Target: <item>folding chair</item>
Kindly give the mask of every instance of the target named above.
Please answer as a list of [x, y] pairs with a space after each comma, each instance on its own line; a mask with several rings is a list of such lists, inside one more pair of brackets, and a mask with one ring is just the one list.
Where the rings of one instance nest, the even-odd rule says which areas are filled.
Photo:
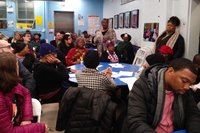
[[152, 54], [152, 49], [149, 47], [143, 47], [139, 48], [135, 56], [134, 60], [132, 64], [137, 66], [141, 66], [140, 67], [144, 65], [146, 58], [148, 55]]
[[33, 116], [36, 116], [37, 118], [37, 122], [40, 122], [41, 116], [42, 107], [41, 104], [37, 99], [33, 98], [32, 97], [32, 102], [33, 112]]

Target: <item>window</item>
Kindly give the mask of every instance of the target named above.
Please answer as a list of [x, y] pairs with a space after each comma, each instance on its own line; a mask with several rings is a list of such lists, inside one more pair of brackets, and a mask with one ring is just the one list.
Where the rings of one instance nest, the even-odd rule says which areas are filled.
[[7, 10], [6, 5], [6, 0], [0, 0], [0, 29], [8, 27], [7, 26], [7, 20], [6, 22], [7, 18], [7, 13], [6, 8]]
[[34, 16], [34, 3], [33, 1], [21, 0], [17, 0], [17, 8], [15, 9], [18, 9], [17, 14], [17, 28], [32, 28], [36, 27], [34, 25], [35, 21]]

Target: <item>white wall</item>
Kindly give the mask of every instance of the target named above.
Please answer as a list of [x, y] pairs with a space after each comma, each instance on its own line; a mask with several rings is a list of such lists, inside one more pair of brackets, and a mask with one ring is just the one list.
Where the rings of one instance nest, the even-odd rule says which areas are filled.
[[128, 29], [124, 28], [125, 29], [116, 29], [117, 38], [121, 40], [120, 35], [122, 33], [129, 33], [132, 37], [133, 38], [131, 42], [139, 46], [147, 46], [147, 45], [152, 47], [155, 44], [152, 42], [147, 42], [143, 41], [143, 33], [144, 23], [152, 23], [154, 22], [159, 23], [159, 34], [161, 34], [165, 29], [167, 21], [171, 16], [177, 16], [180, 18], [181, 22], [180, 31], [185, 40], [186, 44], [185, 53], [185, 57], [191, 58], [196, 52], [198, 48], [198, 44], [197, 43], [199, 39], [200, 21], [200, 17], [199, 13], [200, 11], [200, 7], [199, 0], [136, 0], [132, 2], [122, 5], [120, 4], [121, 0], [104, 0], [103, 11], [103, 17], [110, 18], [117, 14], [132, 10], [139, 9], [139, 28], [137, 29], [132, 28]]
[[186, 53], [188, 54], [185, 56], [189, 58], [192, 59], [194, 55], [198, 53], [199, 48], [199, 44], [200, 28], [200, 0], [192, 0], [190, 10], [191, 14], [189, 18], [190, 26], [189, 24], [188, 39], [187, 51]]

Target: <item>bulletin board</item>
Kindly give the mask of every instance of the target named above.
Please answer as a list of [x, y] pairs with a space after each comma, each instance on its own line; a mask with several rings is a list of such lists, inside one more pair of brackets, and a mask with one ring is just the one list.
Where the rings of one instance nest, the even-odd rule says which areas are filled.
[[92, 35], [94, 35], [96, 30], [99, 30], [100, 28], [100, 17], [98, 16], [88, 16], [88, 33]]

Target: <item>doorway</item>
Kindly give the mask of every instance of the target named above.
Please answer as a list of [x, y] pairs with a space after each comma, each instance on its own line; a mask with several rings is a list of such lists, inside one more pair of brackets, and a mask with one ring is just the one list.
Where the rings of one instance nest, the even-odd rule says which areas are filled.
[[57, 11], [54, 11], [54, 23], [55, 33], [57, 32], [64, 31], [65, 33], [68, 32], [74, 33], [74, 12]]

